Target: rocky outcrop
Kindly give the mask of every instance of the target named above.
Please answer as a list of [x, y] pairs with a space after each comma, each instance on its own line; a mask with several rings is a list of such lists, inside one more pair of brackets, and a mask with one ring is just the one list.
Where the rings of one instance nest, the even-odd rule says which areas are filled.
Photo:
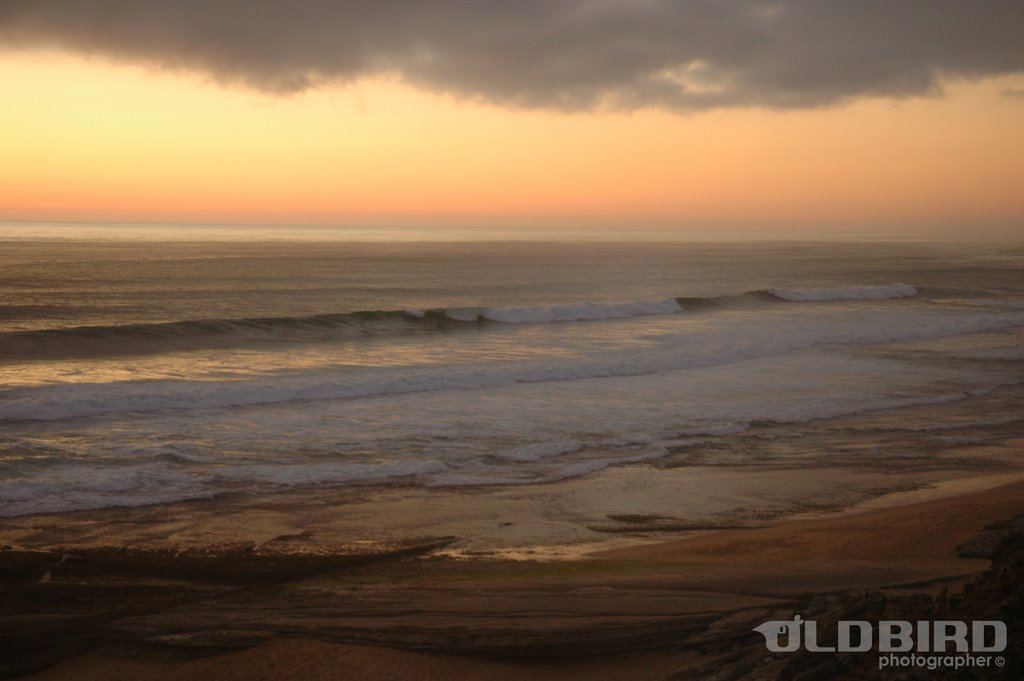
[[[978, 537], [964, 543], [962, 551], [974, 557], [982, 550], [993, 560], [990, 569], [952, 591], [934, 584], [903, 588], [819, 595], [793, 607], [769, 610], [761, 609], [735, 613], [712, 624], [706, 632], [687, 640], [683, 646], [697, 649], [710, 659], [666, 677], [664, 681], [692, 679], [703, 681], [856, 681], [873, 677], [896, 681], [1018, 681], [1024, 678], [1024, 529], [1021, 525], [1022, 515], [1013, 519], [990, 524]], [[917, 668], [879, 670], [878, 652], [832, 653], [813, 652], [769, 653], [762, 638], [750, 628], [768, 620], [792, 620], [795, 614], [817, 622], [821, 646], [834, 646], [838, 620], [902, 620], [914, 622], [920, 620], [1004, 621], [1008, 629], [1008, 650], [992, 656], [1002, 659], [1002, 666], [927, 669]]]

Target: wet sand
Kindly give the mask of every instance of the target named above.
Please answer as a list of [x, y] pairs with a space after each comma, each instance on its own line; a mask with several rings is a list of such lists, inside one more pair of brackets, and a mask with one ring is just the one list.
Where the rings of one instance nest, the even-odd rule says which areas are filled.
[[[723, 640], [749, 634], [749, 622], [805, 610], [824, 594], [841, 599], [866, 590], [931, 594], [958, 586], [990, 565], [986, 558], [958, 558], [957, 546], [977, 535], [989, 523], [1024, 512], [1024, 482], [1017, 473], [989, 473], [866, 500], [838, 512], [764, 522], [761, 528], [675, 533], [602, 533], [613, 538], [597, 550], [585, 543], [567, 560], [511, 560], [498, 551], [468, 559], [464, 555], [425, 550], [413, 557], [370, 560], [359, 566], [263, 585], [204, 584], [202, 580], [160, 582], [160, 598], [154, 596], [158, 580], [116, 574], [118, 569], [54, 573], [47, 584], [5, 586], [17, 612], [6, 618], [8, 645], [14, 628], [39, 623], [38, 645], [49, 644], [58, 663], [30, 679], [326, 679], [662, 679], [674, 671], [691, 670], [695, 679], [716, 652], [708, 649], [709, 631]], [[154, 530], [129, 512], [117, 530], [93, 514], [25, 520], [3, 529], [6, 544], [12, 535], [37, 544], [77, 536], [81, 546]], [[81, 622], [82, 611], [66, 612], [55, 606], [30, 612], [48, 589], [62, 588], [82, 599], [100, 584], [125, 592], [128, 583], [138, 590], [129, 609], [100, 600], [105, 616], [91, 619], [90, 627], [105, 634], [78, 639], [51, 627], [55, 617], [68, 626]], [[1000, 443], [1006, 453], [1024, 454], [1020, 440]], [[284, 537], [283, 546], [302, 545], [303, 537]], [[740, 634], [728, 633], [730, 619], [739, 621]], [[620, 517], [619, 524], [637, 523], [638, 518]]]

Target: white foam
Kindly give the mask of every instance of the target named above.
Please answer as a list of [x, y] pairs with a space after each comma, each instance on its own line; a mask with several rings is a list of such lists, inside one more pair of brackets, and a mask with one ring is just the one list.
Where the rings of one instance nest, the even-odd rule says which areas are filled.
[[252, 464], [220, 468], [215, 475], [194, 476], [174, 466], [158, 463], [124, 466], [108, 466], [63, 464], [30, 478], [16, 477], [0, 482], [0, 517], [124, 506], [140, 506], [212, 497], [224, 488], [215, 483], [229, 482], [235, 490], [240, 482], [256, 489], [266, 485], [289, 487], [306, 485], [378, 482], [446, 473], [450, 467], [439, 461], [394, 462], [373, 463]]
[[[620, 438], [585, 441], [561, 440], [534, 443], [494, 457], [454, 457], [448, 462], [432, 459], [361, 462], [323, 461], [292, 463], [230, 463], [230, 459], [211, 462], [211, 467], [196, 468], [192, 462], [152, 462], [147, 453], [163, 457], [166, 447], [140, 448], [127, 452], [134, 459], [151, 461], [143, 464], [97, 465], [67, 462], [28, 477], [16, 477], [0, 482], [0, 517], [81, 509], [154, 504], [214, 496], [218, 491], [331, 484], [385, 483], [393, 479], [435, 487], [523, 485], [558, 481], [592, 474], [617, 465], [648, 462], [668, 455], [673, 447], [701, 445], [707, 438], [668, 436], [660, 439], [653, 434], [638, 433]], [[893, 398], [875, 395], [826, 400], [805, 399], [789, 405], [782, 404], [749, 416], [780, 422], [798, 422], [871, 410], [950, 402], [965, 398], [965, 392]], [[709, 425], [682, 431], [723, 434], [743, 431], [745, 423]], [[585, 454], [562, 460], [561, 456], [578, 452]], [[496, 459], [508, 462], [494, 464]]]
[[795, 302], [836, 301], [847, 300], [880, 300], [912, 297], [917, 294], [917, 289], [909, 284], [898, 283], [890, 285], [842, 288], [799, 289], [767, 288], [766, 293], [783, 300]]
[[209, 497], [215, 495], [215, 490], [200, 480], [176, 471], [171, 467], [161, 464], [151, 464], [135, 466], [98, 466], [65, 464], [29, 478], [16, 477], [0, 482], [0, 517], [124, 506], [140, 506]]

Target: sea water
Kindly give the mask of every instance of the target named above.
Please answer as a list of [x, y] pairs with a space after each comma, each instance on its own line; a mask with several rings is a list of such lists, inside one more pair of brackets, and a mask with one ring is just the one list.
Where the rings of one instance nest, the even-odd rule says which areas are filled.
[[[621, 465], [750, 464], [743, 434], [765, 424], [788, 424], [788, 436], [850, 414], [881, 413], [917, 406], [963, 404], [956, 419], [978, 441], [1024, 433], [1018, 387], [1024, 380], [1024, 249], [1020, 245], [733, 240], [719, 243], [665, 232], [424, 230], [0, 224], [0, 514], [7, 516], [165, 502], [234, 493], [268, 494], [304, 486], [383, 484], [442, 486], [532, 485], [584, 475]], [[825, 464], [834, 453], [823, 447], [807, 454]], [[941, 418], [922, 426], [922, 431], [942, 431]], [[972, 401], [999, 393], [981, 409]]]

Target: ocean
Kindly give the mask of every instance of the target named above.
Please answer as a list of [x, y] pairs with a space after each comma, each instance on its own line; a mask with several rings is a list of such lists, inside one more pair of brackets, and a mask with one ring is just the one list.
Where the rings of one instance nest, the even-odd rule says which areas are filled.
[[[0, 227], [0, 515], [13, 516], [341, 486], [472, 487], [538, 485], [597, 473], [611, 467], [827, 467], [836, 461], [883, 471], [890, 458], [924, 469], [945, 464], [928, 454], [941, 447], [1024, 436], [1024, 246], [1009, 244], [731, 240], [723, 243], [660, 232], [279, 228], [11, 224]], [[835, 423], [864, 414], [879, 417], [856, 433]]]

